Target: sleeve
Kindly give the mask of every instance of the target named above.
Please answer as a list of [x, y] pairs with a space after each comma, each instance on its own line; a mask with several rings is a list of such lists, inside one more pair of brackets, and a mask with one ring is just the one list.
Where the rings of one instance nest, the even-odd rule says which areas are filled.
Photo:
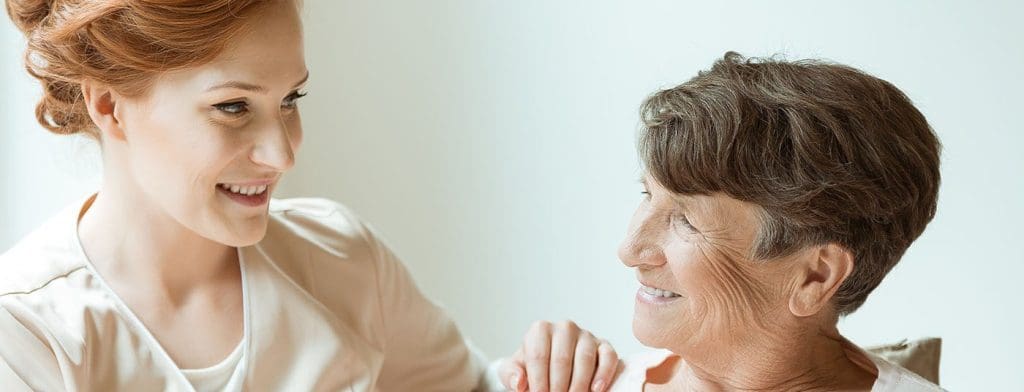
[[367, 228], [365, 232], [377, 262], [378, 297], [383, 328], [385, 357], [378, 384], [380, 391], [492, 391], [495, 377], [489, 376], [488, 365], [483, 355], [464, 338], [452, 320], [441, 307], [426, 298], [416, 285], [410, 274], [389, 248], [385, 245]]
[[64, 384], [59, 362], [48, 343], [50, 334], [41, 329], [31, 327], [32, 314], [20, 310], [19, 306], [11, 306], [0, 296], [0, 383], [5, 391], [62, 391], [68, 388]]
[[0, 385], [2, 385], [9, 390], [13, 392], [32, 391], [28, 386], [7, 364], [3, 358], [0, 358]]

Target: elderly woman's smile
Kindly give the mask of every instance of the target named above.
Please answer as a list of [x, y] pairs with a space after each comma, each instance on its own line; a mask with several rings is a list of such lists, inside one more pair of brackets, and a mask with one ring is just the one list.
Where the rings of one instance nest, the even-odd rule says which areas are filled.
[[641, 287], [638, 293], [638, 300], [651, 303], [666, 303], [680, 297], [678, 293], [658, 288], [652, 285], [643, 283], [641, 279]]
[[713, 336], [729, 330], [729, 336], [716, 336], [715, 341], [728, 341], [738, 337], [734, 331], [756, 327], [755, 320], [765, 315], [766, 309], [778, 307], [784, 296], [765, 282], [765, 277], [784, 267], [783, 263], [772, 265], [760, 265], [748, 262], [758, 223], [754, 206], [721, 194], [684, 196], [674, 195], [649, 176], [644, 176], [644, 197], [633, 218], [626, 238], [620, 246], [619, 256], [626, 265], [635, 268], [641, 286], [637, 294], [634, 331], [640, 341], [653, 346], [667, 345], [665, 330], [682, 331], [684, 335]]
[[655, 93], [643, 104], [639, 151], [644, 164], [643, 196], [618, 251], [622, 263], [636, 269], [639, 284], [633, 321], [634, 335], [646, 346], [667, 349], [673, 354], [642, 373], [644, 391], [725, 390], [888, 390], [932, 390], [927, 382], [873, 359], [842, 336], [836, 327], [839, 317], [857, 309], [934, 216], [938, 185], [938, 142], [922, 115], [893, 85], [848, 67], [827, 63], [745, 59], [731, 52], [712, 67], [680, 86]]

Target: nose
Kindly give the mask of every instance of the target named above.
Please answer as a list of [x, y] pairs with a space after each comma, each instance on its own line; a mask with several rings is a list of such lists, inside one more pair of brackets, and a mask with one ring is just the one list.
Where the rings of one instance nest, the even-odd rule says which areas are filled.
[[635, 213], [627, 231], [626, 236], [618, 248], [618, 257], [627, 267], [651, 267], [663, 265], [667, 261], [661, 244], [663, 232], [658, 228], [657, 221], [645, 208], [641, 207]]
[[301, 137], [301, 129], [291, 129], [284, 121], [276, 121], [273, 125], [265, 128], [251, 153], [251, 160], [256, 163], [273, 169], [279, 172], [284, 172], [292, 168], [295, 163], [295, 152]]

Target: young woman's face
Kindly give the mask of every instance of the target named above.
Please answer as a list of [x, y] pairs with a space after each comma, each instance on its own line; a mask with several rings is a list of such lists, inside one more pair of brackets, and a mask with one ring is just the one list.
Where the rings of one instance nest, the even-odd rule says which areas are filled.
[[125, 131], [123, 166], [130, 186], [135, 187], [141, 200], [202, 236], [230, 246], [245, 246], [258, 242], [264, 235], [267, 227], [269, 197], [282, 175], [293, 166], [296, 152], [302, 140], [301, 120], [296, 104], [308, 75], [305, 64], [300, 20], [297, 7], [292, 1], [277, 1], [252, 17], [254, 24], [213, 61], [204, 65], [162, 75], [145, 96], [118, 102], [117, 109]]

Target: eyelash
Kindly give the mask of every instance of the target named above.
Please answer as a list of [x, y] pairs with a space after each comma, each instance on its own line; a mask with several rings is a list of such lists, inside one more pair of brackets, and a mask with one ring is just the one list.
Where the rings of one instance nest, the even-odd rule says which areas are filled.
[[[234, 116], [240, 116], [248, 112], [248, 104], [243, 101], [222, 103], [213, 105], [213, 107], [223, 113]], [[286, 97], [282, 105], [283, 108], [291, 110], [296, 108], [296, 103], [300, 98], [304, 97], [308, 94], [296, 91]]]
[[676, 214], [672, 217], [674, 217], [673, 222], [677, 222], [682, 224], [687, 230], [692, 231], [697, 231], [696, 229], [689, 221], [685, 216], [685, 215], [680, 214]]

